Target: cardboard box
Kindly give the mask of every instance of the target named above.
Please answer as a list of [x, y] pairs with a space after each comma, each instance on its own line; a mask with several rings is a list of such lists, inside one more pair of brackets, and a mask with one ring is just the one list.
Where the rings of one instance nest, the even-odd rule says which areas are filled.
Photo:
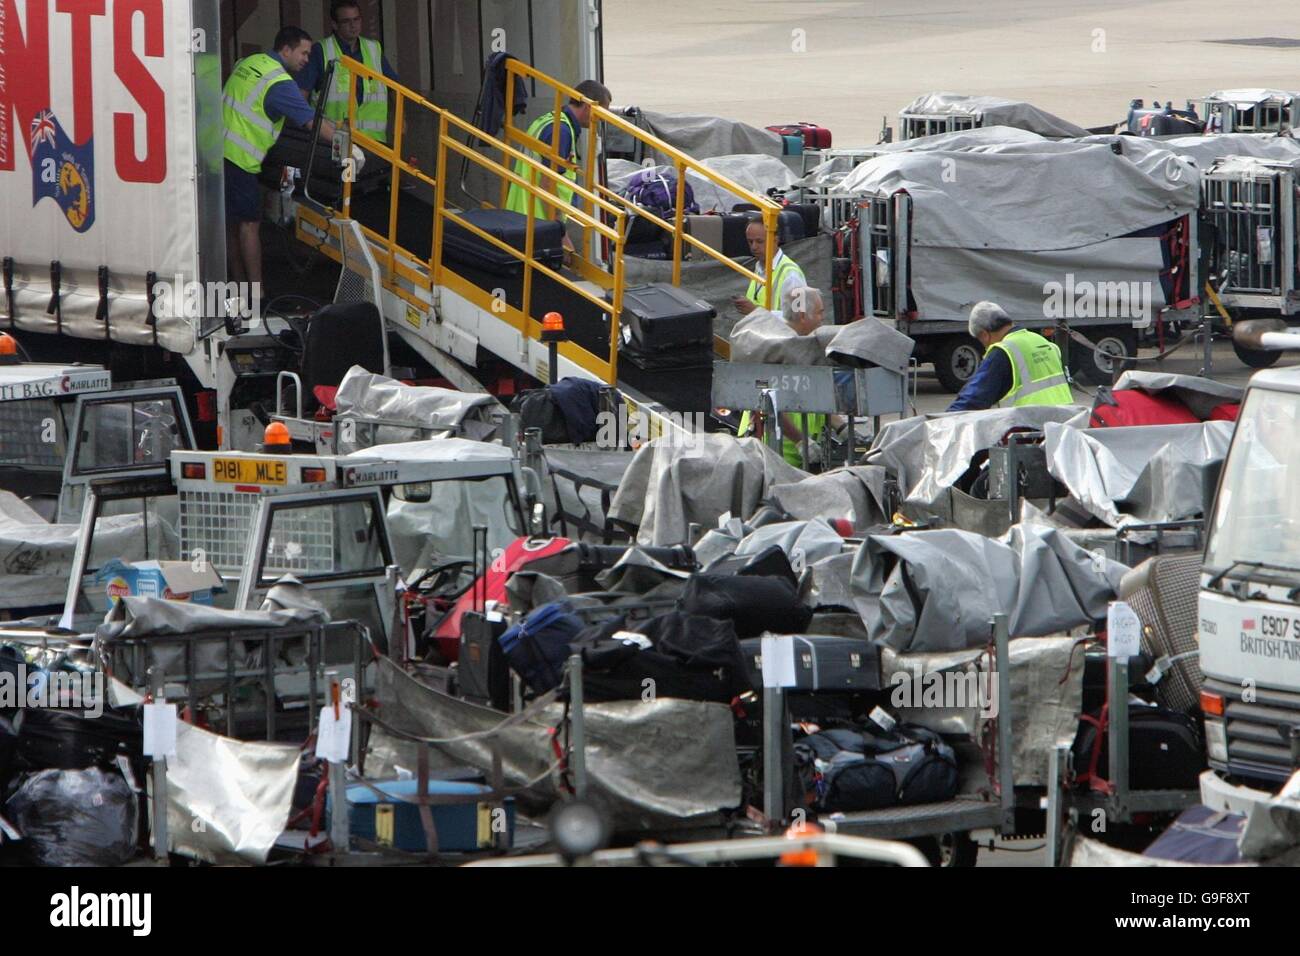
[[224, 583], [219, 573], [208, 563], [197, 571], [189, 561], [143, 561], [127, 563], [114, 559], [102, 566], [96, 577], [96, 583], [104, 585], [111, 605], [121, 596], [142, 596], [212, 605], [214, 593], [225, 590]]

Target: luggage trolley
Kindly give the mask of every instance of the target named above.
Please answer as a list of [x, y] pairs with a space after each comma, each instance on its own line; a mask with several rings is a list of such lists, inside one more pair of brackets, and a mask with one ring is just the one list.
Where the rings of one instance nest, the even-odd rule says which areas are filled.
[[1203, 107], [1201, 113], [1205, 118], [1207, 133], [1226, 133], [1277, 132], [1293, 128], [1295, 124], [1295, 92], [1261, 89], [1220, 90], [1200, 100]]
[[[841, 190], [837, 185], [799, 186], [797, 202], [819, 206], [822, 210], [821, 219], [824, 227], [832, 231], [841, 227], [854, 218], [859, 197]], [[819, 164], [832, 161], [844, 168], [845, 176], [860, 164], [881, 155], [881, 150], [874, 147], [836, 148], [804, 153], [803, 177], [807, 177]]]
[[1226, 307], [1265, 309], [1290, 317], [1300, 311], [1300, 265], [1297, 261], [1296, 168], [1290, 163], [1238, 157], [1219, 158], [1202, 175], [1202, 212], [1212, 237], [1211, 272], [1216, 281], [1219, 298]]

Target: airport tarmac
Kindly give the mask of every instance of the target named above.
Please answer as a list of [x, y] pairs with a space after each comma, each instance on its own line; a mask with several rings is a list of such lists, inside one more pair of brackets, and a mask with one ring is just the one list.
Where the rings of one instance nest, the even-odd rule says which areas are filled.
[[1222, 89], [1246, 87], [1294, 88], [1300, 60], [1300, 6], [1281, 0], [1253, 0], [1248, 4], [1225, 4], [1208, 0], [1158, 2], [1039, 0], [874, 0], [865, 3], [824, 0], [660, 0], [649, 7], [634, 0], [604, 0], [605, 77], [618, 105], [722, 116], [760, 125], [809, 120], [832, 129], [837, 147], [875, 143], [883, 118], [896, 129], [898, 110], [923, 93], [939, 90], [1022, 99], [1087, 128], [1123, 121], [1131, 98], [1183, 102]]

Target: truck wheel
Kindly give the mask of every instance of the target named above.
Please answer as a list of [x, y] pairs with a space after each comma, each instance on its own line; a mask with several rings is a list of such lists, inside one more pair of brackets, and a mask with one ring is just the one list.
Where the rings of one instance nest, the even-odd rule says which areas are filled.
[[953, 335], [945, 337], [936, 349], [933, 361], [938, 381], [945, 390], [951, 393], [957, 393], [974, 374], [982, 359], [979, 344], [967, 335]]
[[1273, 366], [1281, 356], [1281, 350], [1263, 350], [1244, 347], [1233, 341], [1233, 349], [1238, 359], [1245, 365], [1253, 369], [1264, 369]]
[[938, 836], [909, 841], [920, 850], [932, 866], [946, 868], [966, 868], [975, 866], [978, 856], [979, 846], [967, 832], [954, 832]]
[[1085, 335], [1092, 341], [1095, 350], [1090, 350], [1075, 341], [1070, 342], [1070, 365], [1075, 374], [1086, 384], [1095, 386], [1110, 385], [1112, 381], [1112, 370], [1116, 361], [1120, 361], [1122, 370], [1133, 368], [1133, 362], [1123, 360], [1137, 357], [1137, 333], [1131, 326], [1109, 326], [1087, 331]]

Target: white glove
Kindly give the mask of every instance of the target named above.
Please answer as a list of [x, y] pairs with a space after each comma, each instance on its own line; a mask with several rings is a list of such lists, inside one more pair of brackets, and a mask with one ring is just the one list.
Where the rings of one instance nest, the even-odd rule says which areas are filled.
[[364, 167], [366, 160], [365, 154], [359, 146], [353, 145], [352, 150], [353, 170], [354, 174], [360, 174]]

